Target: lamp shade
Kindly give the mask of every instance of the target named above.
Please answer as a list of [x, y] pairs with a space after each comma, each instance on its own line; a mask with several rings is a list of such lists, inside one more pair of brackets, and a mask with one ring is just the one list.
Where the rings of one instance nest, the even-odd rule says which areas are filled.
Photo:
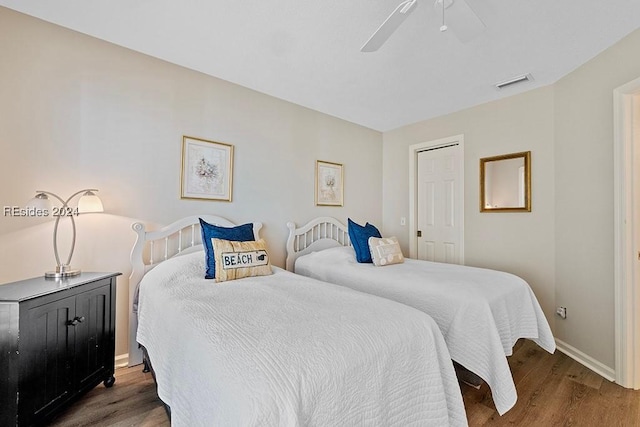
[[26, 207], [44, 211], [50, 211], [52, 206], [51, 202], [47, 195], [43, 193], [38, 193], [35, 197], [30, 200], [27, 203]]
[[104, 210], [103, 205], [99, 197], [92, 191], [86, 191], [80, 198], [78, 202], [78, 213], [86, 213], [103, 212]]

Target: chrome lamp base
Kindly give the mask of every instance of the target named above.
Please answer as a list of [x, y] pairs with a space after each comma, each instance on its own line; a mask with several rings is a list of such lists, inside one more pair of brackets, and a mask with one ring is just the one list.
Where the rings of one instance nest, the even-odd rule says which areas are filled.
[[61, 265], [56, 267], [55, 271], [49, 271], [45, 272], [45, 278], [53, 278], [57, 279], [74, 276], [79, 275], [82, 271], [79, 269], [73, 269], [68, 265]]

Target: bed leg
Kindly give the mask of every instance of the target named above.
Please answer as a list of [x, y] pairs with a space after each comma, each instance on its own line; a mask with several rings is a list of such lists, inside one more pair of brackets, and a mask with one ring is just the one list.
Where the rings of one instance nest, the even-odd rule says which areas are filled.
[[143, 358], [143, 368], [142, 372], [145, 373], [149, 373], [151, 371], [149, 365], [149, 364], [146, 358]]

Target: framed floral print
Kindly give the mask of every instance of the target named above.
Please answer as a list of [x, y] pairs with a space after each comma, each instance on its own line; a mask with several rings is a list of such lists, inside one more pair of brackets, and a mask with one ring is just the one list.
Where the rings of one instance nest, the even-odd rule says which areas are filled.
[[183, 136], [181, 181], [181, 199], [201, 199], [227, 201], [232, 201], [233, 155], [233, 145], [186, 136]]
[[315, 196], [315, 204], [318, 206], [343, 206], [344, 202], [343, 173], [343, 165], [341, 164], [317, 160], [316, 165]]

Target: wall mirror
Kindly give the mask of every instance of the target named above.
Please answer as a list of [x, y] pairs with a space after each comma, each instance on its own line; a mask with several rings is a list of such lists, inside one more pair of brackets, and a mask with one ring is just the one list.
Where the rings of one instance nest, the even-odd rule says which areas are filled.
[[531, 212], [531, 166], [530, 151], [523, 152], [484, 158], [480, 158], [480, 212]]

